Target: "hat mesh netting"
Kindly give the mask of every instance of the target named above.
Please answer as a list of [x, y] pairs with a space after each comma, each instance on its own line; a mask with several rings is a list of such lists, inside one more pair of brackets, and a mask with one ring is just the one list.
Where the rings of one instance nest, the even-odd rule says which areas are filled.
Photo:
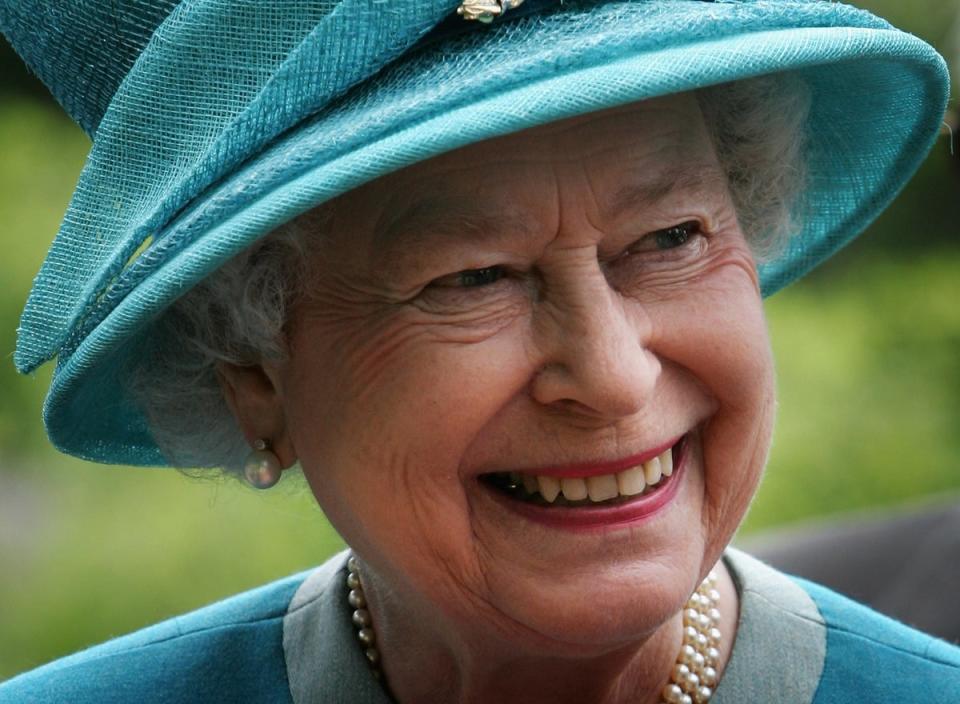
[[[96, 131], [97, 138], [58, 236], [26, 309], [22, 326], [39, 334], [21, 339], [15, 361], [26, 372], [53, 356], [63, 344], [67, 334], [141, 245], [194, 197], [278, 135], [402, 53], [455, 5], [450, 0], [414, 3], [388, 3], [353, 0], [259, 2], [220, 0], [212, 2], [181, 2], [161, 24], [114, 95]], [[125, 22], [136, 24], [151, 3], [127, 3]]]

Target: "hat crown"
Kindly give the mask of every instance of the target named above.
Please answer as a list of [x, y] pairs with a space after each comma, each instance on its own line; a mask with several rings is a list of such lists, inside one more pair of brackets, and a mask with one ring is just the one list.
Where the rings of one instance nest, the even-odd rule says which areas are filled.
[[110, 2], [99, 0], [2, 0], [0, 7], [0, 29], [20, 56], [70, 115], [89, 135], [93, 136], [114, 94], [156, 29], [181, 0], [114, 0]]

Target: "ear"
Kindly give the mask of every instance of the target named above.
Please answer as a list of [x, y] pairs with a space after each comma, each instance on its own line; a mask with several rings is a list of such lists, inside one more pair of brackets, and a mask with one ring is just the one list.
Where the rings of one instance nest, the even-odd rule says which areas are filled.
[[297, 455], [289, 436], [282, 399], [282, 388], [278, 371], [273, 367], [257, 365], [246, 366], [220, 362], [217, 368], [217, 375], [227, 404], [237, 421], [248, 444], [252, 448], [258, 440], [265, 440], [271, 449], [278, 457], [284, 470], [296, 463]]

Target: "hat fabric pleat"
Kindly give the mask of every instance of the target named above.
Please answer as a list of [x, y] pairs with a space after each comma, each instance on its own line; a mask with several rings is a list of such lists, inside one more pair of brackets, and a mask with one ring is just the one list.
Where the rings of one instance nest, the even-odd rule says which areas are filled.
[[[15, 363], [26, 373], [56, 355], [131, 256], [196, 196], [282, 132], [353, 85], [366, 78], [415, 43], [458, 3], [444, 0], [397, 4], [367, 0], [259, 2], [255, 0], [209, 0], [181, 3], [159, 27], [116, 92], [98, 128], [96, 140], [59, 233], [38, 276], [23, 315]], [[291, 63], [301, 68], [293, 80], [285, 67]]]

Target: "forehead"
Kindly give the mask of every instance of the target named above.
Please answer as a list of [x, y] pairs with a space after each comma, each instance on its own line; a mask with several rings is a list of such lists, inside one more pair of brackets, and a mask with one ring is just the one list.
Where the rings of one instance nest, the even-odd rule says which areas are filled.
[[579, 116], [457, 149], [380, 178], [339, 198], [351, 219], [377, 216], [372, 224], [375, 240], [383, 242], [401, 230], [419, 227], [433, 220], [485, 211], [488, 215], [509, 217], [514, 210], [530, 210], [559, 182], [588, 191], [597, 210], [613, 217], [627, 208], [639, 209], [673, 192], [701, 192], [725, 183], [696, 96], [688, 93], [649, 100]]
[[442, 182], [450, 188], [484, 179], [484, 169], [512, 171], [546, 163], [579, 163], [588, 171], [603, 172], [617, 169], [626, 170], [640, 162], [645, 169], [671, 168], [678, 158], [706, 161], [713, 161], [713, 149], [697, 99], [691, 92], [653, 99], [575, 117], [477, 143], [443, 154], [384, 177], [395, 186], [414, 187], [418, 184]]

